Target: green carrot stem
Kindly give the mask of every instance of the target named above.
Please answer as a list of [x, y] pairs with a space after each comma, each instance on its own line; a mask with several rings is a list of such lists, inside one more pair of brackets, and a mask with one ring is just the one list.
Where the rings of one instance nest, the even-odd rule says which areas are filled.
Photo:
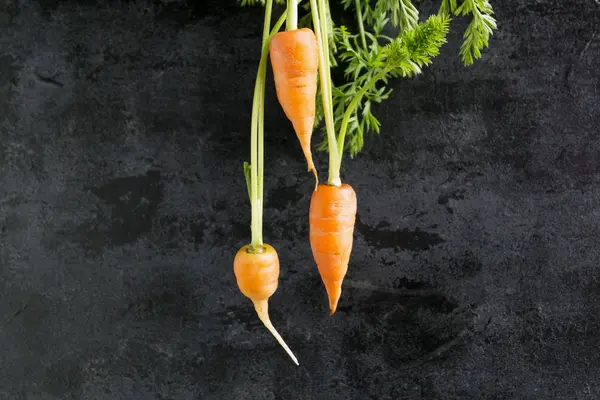
[[269, 41], [281, 28], [286, 20], [286, 13], [282, 14], [269, 33], [269, 28], [271, 19], [273, 0], [267, 0], [265, 11], [265, 18], [263, 32], [261, 55], [254, 90], [251, 123], [251, 162], [249, 175], [250, 179], [251, 223], [252, 239], [249, 249], [252, 252], [260, 252], [263, 246], [262, 231], [263, 216], [264, 176], [264, 100], [265, 94], [267, 65], [269, 50]]
[[[330, 46], [329, 23], [329, 7], [328, 0], [318, 0], [319, 14], [322, 34], [325, 47], [323, 52], [324, 56], [325, 67], [328, 75], [327, 85], [328, 93], [328, 99], [331, 99], [331, 104], [333, 104], [332, 97], [332, 88], [333, 84], [330, 73], [331, 69], [330, 51], [329, 44]], [[332, 107], [332, 116], [333, 114], [333, 105]], [[333, 123], [333, 116], [332, 121]]]
[[[263, 196], [264, 156], [264, 95], [266, 75], [266, 58], [261, 54], [254, 91], [251, 125], [251, 222], [252, 240], [250, 246], [251, 251], [259, 251], [262, 247], [263, 243], [262, 236], [262, 200]], [[262, 49], [261, 53], [264, 53], [264, 48], [269, 39], [269, 31], [272, 10], [273, 0], [267, 0], [265, 12], [262, 41]]]
[[342, 168], [341, 167], [341, 162], [343, 157], [344, 143], [346, 133], [348, 126], [349, 120], [352, 115], [355, 111], [358, 104], [364, 95], [381, 79], [390, 71], [384, 68], [380, 73], [376, 75], [363, 86], [357, 93], [354, 97], [346, 109], [344, 114], [340, 128], [337, 145], [337, 149], [339, 154], [339, 160], [338, 169]]
[[299, 3], [295, 0], [287, 0], [287, 13], [286, 30], [294, 30], [298, 29], [297, 24], [298, 26], [298, 18], [297, 3]]
[[364, 50], [367, 50], [367, 47], [365, 31], [363, 21], [362, 11], [360, 3], [360, 0], [355, 0], [355, 5], [357, 14], [357, 18], [358, 22], [360, 35], [361, 39], [361, 43]]
[[320, 56], [319, 68], [321, 92], [328, 142], [329, 156], [329, 171], [328, 184], [339, 186], [341, 183], [338, 165], [339, 165], [335, 134], [335, 129], [333, 120], [332, 93], [330, 88], [331, 82], [329, 63], [329, 52], [328, 37], [325, 35], [327, 31], [323, 18], [326, 14], [323, 0], [319, 0], [318, 5], [316, 0], [310, 0], [312, 19], [313, 17], [313, 25], [318, 42], [319, 48], [319, 58]]

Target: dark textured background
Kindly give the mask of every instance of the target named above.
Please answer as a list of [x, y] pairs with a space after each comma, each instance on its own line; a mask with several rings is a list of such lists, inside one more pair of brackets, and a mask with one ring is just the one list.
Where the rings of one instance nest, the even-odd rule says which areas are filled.
[[[456, 56], [464, 23], [455, 25], [450, 42], [432, 67], [415, 80], [396, 81], [393, 97], [377, 110], [383, 125], [381, 137], [369, 138], [365, 150], [355, 159], [346, 158], [342, 178], [356, 187], [359, 203], [355, 248], [338, 313], [328, 316], [325, 294], [307, 244], [307, 214], [312, 184], [296, 139], [275, 100], [273, 88], [268, 90], [265, 237], [278, 250], [282, 266], [279, 289], [271, 300], [272, 319], [302, 364], [296, 368], [258, 321], [250, 302], [238, 292], [232, 271], [233, 254], [249, 240], [249, 208], [241, 163], [248, 158], [251, 95], [258, 59], [262, 9], [241, 9], [234, 0], [205, 2], [202, 7], [175, 0], [152, 4], [2, 0], [0, 28], [0, 398], [12, 400], [105, 399], [591, 399], [600, 399], [600, 257], [598, 247], [600, 232], [600, 6], [597, 0], [494, 0], [499, 29], [483, 59], [467, 69]], [[321, 152], [317, 160], [322, 176], [326, 175], [326, 158]]]

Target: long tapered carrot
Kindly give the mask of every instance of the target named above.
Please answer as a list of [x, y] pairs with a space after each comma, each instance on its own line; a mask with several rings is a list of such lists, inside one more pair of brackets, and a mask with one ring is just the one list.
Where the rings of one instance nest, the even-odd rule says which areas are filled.
[[357, 206], [357, 198], [354, 190], [348, 183], [337, 186], [325, 184], [320, 184], [311, 197], [309, 216], [309, 237], [313, 255], [328, 295], [331, 314], [335, 313], [341, 294], [343, 280], [347, 272], [349, 260], [353, 245], [353, 236]]
[[315, 34], [310, 28], [297, 29], [297, 13], [295, 0], [290, 0], [288, 4], [288, 21], [287, 29], [274, 35], [270, 41], [270, 57], [274, 78], [277, 98], [286, 116], [291, 122], [298, 138], [308, 165], [308, 171], [313, 171], [318, 184], [318, 175], [312, 158], [311, 141], [314, 125], [316, 108], [317, 76], [319, 61], [319, 51]]
[[277, 289], [280, 269], [278, 255], [274, 248], [267, 244], [263, 243], [261, 252], [251, 252], [250, 247], [247, 245], [241, 248], [237, 253], [234, 260], [234, 272], [238, 286], [241, 292], [253, 302], [256, 311], [259, 318], [280, 344], [298, 366], [298, 360], [280, 335], [271, 323], [268, 312], [268, 299], [274, 294]]
[[340, 176], [341, 154], [335, 135], [332, 104], [332, 83], [330, 75], [330, 67], [328, 45], [328, 30], [326, 21], [327, 7], [327, 0], [310, 0], [311, 13], [313, 18], [313, 24], [316, 34], [320, 58], [319, 69], [322, 98], [328, 142], [329, 162], [329, 175], [327, 183], [317, 185], [316, 190], [312, 193], [309, 214], [309, 236], [312, 253], [328, 295], [330, 314], [335, 314], [341, 294], [343, 280], [347, 272], [353, 244], [353, 237], [357, 207], [357, 198], [354, 189], [349, 185], [341, 182]]

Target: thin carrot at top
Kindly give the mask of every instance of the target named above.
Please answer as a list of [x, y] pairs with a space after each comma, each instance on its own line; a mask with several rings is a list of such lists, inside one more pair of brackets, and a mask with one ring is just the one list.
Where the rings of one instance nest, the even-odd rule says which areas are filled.
[[296, 0], [288, 0], [287, 9], [287, 24], [286, 31], [279, 32], [273, 36], [270, 42], [270, 58], [274, 76], [277, 98], [287, 117], [292, 123], [300, 143], [308, 165], [308, 171], [313, 171], [318, 185], [318, 175], [312, 159], [311, 143], [316, 111], [317, 75], [319, 60], [319, 52], [316, 38], [314, 32], [308, 28], [297, 29], [297, 5]]
[[[269, 31], [273, 0], [267, 0], [264, 25], [261, 57], [255, 84], [252, 112], [251, 141], [251, 164], [244, 163], [244, 169], [251, 206], [251, 222], [252, 242], [238, 250], [234, 259], [234, 273], [239, 290], [253, 302], [256, 311], [259, 318], [297, 365], [298, 360], [276, 330], [270, 320], [268, 310], [268, 300], [275, 292], [277, 288], [280, 269], [278, 255], [273, 247], [263, 242], [262, 233], [264, 154], [264, 103], [266, 72], [268, 56], [268, 42], [270, 38]], [[285, 20], [285, 14], [276, 24], [273, 30], [277, 32]]]

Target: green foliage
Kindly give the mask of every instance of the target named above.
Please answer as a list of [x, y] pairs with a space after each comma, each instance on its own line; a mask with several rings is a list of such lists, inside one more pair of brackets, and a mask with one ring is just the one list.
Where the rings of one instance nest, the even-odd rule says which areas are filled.
[[[387, 86], [390, 79], [402, 77], [407, 78], [421, 72], [413, 66], [420, 68], [431, 63], [430, 57], [434, 55], [421, 50], [435, 49], [436, 55], [441, 45], [437, 28], [444, 26], [443, 32], [447, 32], [450, 15], [463, 16], [469, 14], [473, 15], [473, 19], [466, 31], [459, 55], [465, 65], [472, 65], [475, 58], [480, 58], [482, 49], [487, 47], [492, 30], [496, 28], [489, 0], [465, 0], [460, 4], [455, 0], [442, 0], [438, 15], [444, 20], [428, 19], [426, 24], [419, 23], [419, 13], [416, 6], [409, 0], [341, 0], [344, 9], [355, 13], [358, 27], [358, 32], [351, 32], [347, 26], [335, 27], [333, 38], [337, 48], [332, 57], [344, 67], [344, 80], [336, 85], [333, 90], [334, 123], [338, 132], [340, 128], [344, 111], [362, 87], [380, 72], [382, 60], [390, 55], [397, 60], [402, 60], [397, 67], [371, 87], [359, 101], [355, 113], [349, 118], [344, 149], [353, 157], [362, 150], [366, 134], [373, 133], [380, 134], [381, 124], [374, 112], [374, 106], [389, 98], [392, 92]], [[419, 32], [419, 40], [411, 42], [412, 46], [420, 46], [411, 50], [411, 57], [406, 58], [400, 41], [410, 42], [411, 31]], [[389, 24], [396, 28], [398, 33], [394, 39], [383, 34], [383, 29]], [[328, 147], [324, 128], [318, 147], [320, 151]], [[317, 109], [316, 125], [321, 124], [323, 117], [321, 105]]]
[[481, 50], [489, 46], [489, 39], [493, 32], [497, 27], [496, 22], [493, 16], [493, 9], [488, 0], [464, 0], [462, 4], [454, 9], [454, 14], [460, 16], [471, 14], [473, 17], [463, 36], [464, 40], [460, 50], [460, 54], [465, 65], [473, 65], [474, 59], [481, 58]]
[[[469, 66], [482, 56], [482, 50], [488, 47], [490, 38], [497, 26], [489, 0], [442, 0], [437, 15], [429, 17], [425, 22], [419, 22], [419, 10], [415, 5], [419, 0], [339, 0], [345, 11], [353, 13], [357, 28], [353, 33], [347, 25], [336, 25], [328, 12], [330, 54], [331, 66], [343, 68], [343, 80], [335, 83], [332, 88], [335, 131], [340, 131], [346, 108], [359, 97], [355, 110], [348, 120], [344, 149], [353, 157], [363, 149], [365, 135], [372, 133], [380, 134], [381, 124], [373, 112], [376, 105], [389, 98], [393, 90], [387, 87], [392, 78], [409, 78], [420, 73], [422, 68], [431, 63], [431, 58], [439, 54], [440, 47], [445, 43], [451, 16], [461, 17], [472, 16], [471, 21], [464, 33], [459, 55], [464, 65]], [[300, 6], [307, 12], [299, 21], [299, 26], [312, 27], [309, 2], [305, 2]], [[315, 127], [322, 125], [324, 116], [319, 86]], [[317, 148], [321, 150], [327, 150], [326, 128], [322, 127], [322, 136]], [[396, 29], [396, 37], [390, 37], [383, 34], [383, 30], [388, 24]], [[264, 3], [264, 0], [241, 0], [243, 4]], [[382, 78], [374, 79], [382, 73]], [[276, 1], [283, 4], [283, 0]]]
[[[257, 4], [264, 6], [265, 4], [265, 0], [241, 0], [241, 6], [253, 6]], [[274, 0], [274, 3], [277, 4], [284, 4], [285, 2], [285, 0]]]
[[[344, 73], [347, 83], [332, 88], [335, 131], [339, 132], [343, 116], [347, 108], [360, 89], [373, 79], [384, 64], [383, 55], [378, 45], [373, 45], [366, 49], [362, 48], [357, 42], [357, 35], [351, 35], [345, 26], [336, 29], [335, 33], [340, 51], [339, 60], [346, 65]], [[351, 117], [349, 121], [345, 147], [349, 149], [352, 157], [362, 150], [364, 134], [369, 131], [379, 132], [380, 123], [371, 111], [372, 103], [380, 103], [389, 96], [390, 91], [374, 86], [365, 93], [362, 101], [358, 107], [355, 115]], [[320, 106], [317, 110], [316, 124], [320, 124], [323, 118], [320, 92], [318, 96]], [[327, 140], [325, 140], [325, 127], [323, 127], [323, 140], [318, 144], [318, 149], [323, 150], [327, 149]]]
[[445, 15], [447, 16], [455, 12], [455, 11], [457, 7], [457, 0], [442, 0], [442, 2], [440, 6], [439, 13], [441, 15]]
[[[379, 133], [381, 124], [372, 111], [373, 104], [379, 103], [388, 98], [392, 91], [385, 86], [390, 78], [409, 77], [421, 73], [422, 67], [430, 64], [433, 58], [439, 54], [440, 47], [445, 43], [449, 27], [449, 18], [445, 16], [431, 16], [426, 22], [420, 23], [413, 29], [405, 30], [394, 39], [389, 40], [387, 44], [381, 45], [373, 43], [366, 51], [358, 46], [356, 36], [350, 35], [345, 27], [338, 28], [342, 41], [341, 47], [344, 51], [339, 56], [340, 60], [348, 65], [345, 70], [346, 83], [333, 89], [334, 119], [336, 131], [340, 131], [345, 113], [352, 102], [356, 102], [356, 108], [348, 121], [344, 148], [353, 158], [364, 146], [364, 134], [369, 131]], [[327, 149], [327, 141], [323, 140], [319, 145], [319, 150]]]
[[384, 15], [390, 15], [390, 21], [394, 27], [399, 27], [403, 31], [413, 29], [417, 26], [419, 19], [419, 14], [417, 9], [411, 2], [411, 0], [378, 0], [373, 11], [374, 17], [376, 19]]
[[433, 15], [428, 18], [426, 22], [418, 24], [414, 29], [404, 31], [401, 35], [383, 48], [382, 52], [386, 61], [385, 67], [391, 71], [396, 71], [395, 77], [400, 76], [405, 77], [409, 77], [415, 74], [421, 73], [421, 67], [431, 64], [433, 57], [439, 55], [439, 50], [442, 45], [446, 43], [446, 39], [449, 28], [449, 18], [445, 16], [439, 16]]

